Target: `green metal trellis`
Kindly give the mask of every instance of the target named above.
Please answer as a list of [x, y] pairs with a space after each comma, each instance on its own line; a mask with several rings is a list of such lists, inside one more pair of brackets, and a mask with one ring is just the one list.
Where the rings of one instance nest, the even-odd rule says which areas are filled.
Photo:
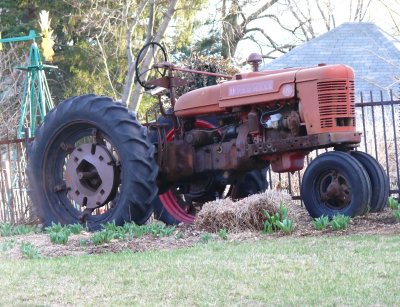
[[34, 136], [35, 129], [44, 119], [47, 112], [54, 107], [45, 74], [45, 70], [56, 68], [56, 66], [48, 65], [43, 64], [41, 58], [38, 47], [35, 41], [36, 38], [40, 38], [42, 36], [37, 36], [34, 30], [31, 30], [28, 36], [15, 37], [0, 39], [0, 43], [8, 43], [26, 41], [32, 41], [26, 66], [18, 66], [17, 69], [26, 71], [26, 74], [21, 104], [19, 127], [17, 133], [17, 138], [24, 138], [26, 129], [29, 133], [29, 138]]

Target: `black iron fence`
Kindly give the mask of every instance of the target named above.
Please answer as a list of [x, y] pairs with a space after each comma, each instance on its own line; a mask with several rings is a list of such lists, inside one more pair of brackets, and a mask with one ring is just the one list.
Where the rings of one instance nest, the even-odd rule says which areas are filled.
[[[372, 92], [367, 95], [363, 94], [356, 105], [357, 117], [357, 128], [364, 134], [359, 149], [372, 155], [382, 164], [390, 180], [390, 193], [393, 197], [400, 198], [400, 129], [400, 99], [394, 97], [391, 92], [386, 100], [383, 92], [377, 97]], [[27, 191], [27, 183], [25, 171], [26, 163], [26, 139], [0, 141], [0, 222], [8, 221], [14, 223], [25, 223], [31, 221], [32, 215], [30, 210], [31, 206]], [[294, 173], [278, 174], [268, 171], [267, 179], [271, 188], [288, 190], [294, 199], [300, 200], [300, 188], [303, 170]], [[327, 150], [316, 150], [306, 157], [306, 165], [319, 154]]]

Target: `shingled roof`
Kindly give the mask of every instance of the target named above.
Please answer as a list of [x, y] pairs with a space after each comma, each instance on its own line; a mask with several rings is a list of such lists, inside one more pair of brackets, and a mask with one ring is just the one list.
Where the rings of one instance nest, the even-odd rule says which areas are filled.
[[390, 89], [398, 93], [400, 86], [400, 41], [382, 30], [373, 23], [345, 23], [314, 39], [295, 48], [286, 54], [263, 66], [262, 70], [276, 69], [290, 67], [305, 67], [314, 66], [320, 63], [333, 64], [342, 63], [350, 66], [354, 69], [356, 76], [356, 91], [365, 93], [371, 91], [378, 92], [383, 90], [385, 97]]

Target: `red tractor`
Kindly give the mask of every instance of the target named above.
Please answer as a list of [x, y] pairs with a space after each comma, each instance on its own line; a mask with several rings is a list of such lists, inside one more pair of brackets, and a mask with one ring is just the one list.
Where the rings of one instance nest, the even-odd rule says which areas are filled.
[[[147, 89], [163, 89], [157, 94], [163, 116], [157, 121], [142, 125], [126, 107], [105, 96], [85, 95], [71, 98], [61, 103], [47, 115], [44, 122], [38, 129], [29, 153], [28, 172], [31, 196], [37, 215], [45, 226], [57, 221], [63, 224], [83, 222], [91, 229], [97, 229], [105, 222], [114, 221], [117, 225], [129, 220], [141, 225], [155, 212], [156, 217], [168, 223], [191, 223], [204, 202], [223, 197], [240, 198], [266, 189], [266, 168], [270, 166], [274, 172], [292, 172], [303, 169], [305, 156], [317, 148], [334, 148], [315, 158], [305, 171], [301, 186], [301, 196], [310, 215], [314, 217], [342, 214], [353, 216], [379, 211], [386, 205], [389, 185], [385, 172], [378, 162], [367, 154], [354, 150], [360, 142], [360, 133], [356, 132], [355, 113], [354, 75], [350, 67], [343, 65], [321, 65], [310, 68], [294, 68], [270, 71], [258, 71], [259, 57], [251, 58], [254, 72], [240, 73], [230, 76], [179, 68], [166, 61], [165, 52], [158, 43], [150, 43], [140, 51], [136, 65], [137, 79]], [[184, 84], [186, 80], [176, 77], [175, 71], [193, 72], [221, 78], [223, 82], [191, 91], [175, 99], [175, 88]], [[141, 71], [141, 60], [145, 52], [153, 52], [161, 48], [158, 54], [165, 57], [151, 67], [157, 76], [146, 82], [148, 71]], [[163, 106], [163, 97], [167, 97], [172, 108], [165, 110]]]

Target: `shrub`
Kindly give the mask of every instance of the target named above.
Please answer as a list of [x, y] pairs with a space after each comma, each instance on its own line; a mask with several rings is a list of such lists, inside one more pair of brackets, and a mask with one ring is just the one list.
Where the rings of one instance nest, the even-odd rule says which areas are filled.
[[393, 212], [393, 216], [397, 219], [400, 219], [400, 210], [397, 210]]
[[321, 217], [317, 218], [315, 218], [312, 222], [313, 227], [317, 230], [324, 230], [328, 227], [330, 223], [329, 222], [329, 217], [327, 216], [322, 215]]
[[347, 228], [350, 220], [350, 217], [342, 214], [338, 214], [334, 216], [333, 217], [331, 223], [332, 229], [335, 230], [342, 230]]
[[20, 246], [20, 250], [22, 254], [23, 258], [32, 259], [36, 259], [41, 257], [39, 250], [33, 245], [34, 244], [22, 242]]

